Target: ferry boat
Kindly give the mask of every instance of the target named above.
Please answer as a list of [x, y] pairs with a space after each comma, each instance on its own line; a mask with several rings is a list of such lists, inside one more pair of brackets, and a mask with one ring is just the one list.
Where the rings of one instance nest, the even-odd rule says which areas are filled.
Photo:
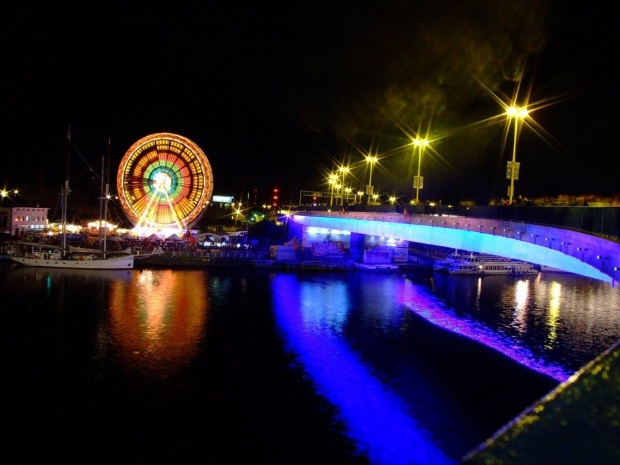
[[444, 259], [438, 259], [433, 262], [433, 270], [441, 272], [447, 272], [449, 266], [453, 263], [465, 259], [469, 255], [461, 253], [455, 248], [455, 251], [446, 256]]
[[459, 275], [525, 275], [538, 274], [539, 270], [534, 265], [530, 263], [511, 259], [497, 256], [481, 255], [472, 256], [468, 257], [450, 264], [447, 268], [448, 274]]

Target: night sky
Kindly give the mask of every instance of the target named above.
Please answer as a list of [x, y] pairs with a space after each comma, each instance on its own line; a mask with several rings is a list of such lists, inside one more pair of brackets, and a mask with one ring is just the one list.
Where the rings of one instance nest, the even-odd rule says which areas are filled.
[[360, 189], [369, 180], [363, 156], [371, 151], [382, 159], [373, 172], [373, 184], [383, 193], [412, 198], [417, 159], [412, 155], [411, 137], [428, 135], [432, 142], [421, 163], [424, 186], [420, 198], [450, 201], [471, 198], [483, 203], [494, 195], [507, 195], [506, 163], [512, 156], [512, 129], [506, 134], [505, 118], [489, 119], [504, 112], [492, 94], [510, 102], [520, 80], [520, 97], [549, 104], [530, 114], [540, 127], [524, 128], [517, 144], [517, 160], [522, 164], [515, 192], [530, 197], [587, 194], [609, 195], [620, 193], [616, 110], [619, 106], [617, 60], [619, 21], [611, 3], [485, 0], [416, 2], [387, 0], [379, 2], [209, 2], [84, 2], [67, 6], [65, 2], [5, 2], [1, 8], [3, 23], [0, 33], [3, 129], [5, 145], [0, 181], [7, 189], [32, 190], [38, 186], [61, 187], [65, 173], [65, 138], [69, 124], [75, 149], [71, 159], [71, 184], [77, 190], [97, 186], [93, 175], [110, 142], [112, 179], [126, 150], [138, 139], [155, 132], [174, 132], [195, 141], [207, 155], [214, 173], [214, 193], [244, 198], [253, 188], [265, 193], [279, 186], [284, 201], [298, 202], [300, 190], [327, 190], [326, 177], [338, 164], [349, 164], [353, 169], [347, 182]]

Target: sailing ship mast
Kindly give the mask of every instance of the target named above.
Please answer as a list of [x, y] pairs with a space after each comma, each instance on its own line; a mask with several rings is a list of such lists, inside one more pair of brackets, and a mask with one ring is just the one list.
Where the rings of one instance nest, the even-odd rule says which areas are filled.
[[70, 125], [69, 125], [67, 134], [66, 139], [66, 156], [67, 160], [66, 165], [66, 177], [64, 185], [62, 189], [62, 214], [61, 212], [62, 220], [61, 218], [62, 226], [62, 254], [64, 258], [67, 252], [66, 243], [67, 209], [67, 204], [68, 196], [70, 192], [69, 183], [69, 176], [71, 141], [71, 136]]
[[106, 182], [104, 196], [104, 221], [105, 227], [104, 231], [103, 252], [103, 257], [106, 258], [107, 244], [107, 209], [108, 201], [110, 197], [109, 190], [109, 174], [110, 152], [110, 139], [108, 139], [108, 156], [107, 160], [108, 164], [106, 176]]

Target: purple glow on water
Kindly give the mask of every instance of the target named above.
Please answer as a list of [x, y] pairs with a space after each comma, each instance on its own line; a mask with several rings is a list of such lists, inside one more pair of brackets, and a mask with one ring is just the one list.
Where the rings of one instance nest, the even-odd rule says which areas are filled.
[[328, 289], [320, 283], [300, 282], [293, 275], [275, 275], [272, 280], [272, 287], [276, 320], [283, 332], [288, 348], [296, 353], [305, 370], [311, 377], [318, 390], [340, 411], [340, 418], [346, 426], [350, 437], [355, 440], [358, 453], [366, 455], [373, 464], [452, 464], [456, 462], [447, 456], [434, 441], [431, 433], [420, 426], [407, 410], [406, 405], [383, 383], [376, 377], [339, 334], [350, 307], [345, 284], [335, 285], [331, 283]]
[[520, 364], [538, 372], [549, 376], [561, 382], [566, 381], [574, 372], [568, 372], [563, 367], [549, 363], [537, 357], [528, 349], [509, 337], [498, 333], [478, 322], [457, 316], [452, 309], [444, 308], [435, 296], [428, 293], [424, 288], [415, 285], [409, 280], [404, 280], [398, 287], [396, 298], [398, 302], [426, 320], [441, 328], [476, 341], [500, 352]]

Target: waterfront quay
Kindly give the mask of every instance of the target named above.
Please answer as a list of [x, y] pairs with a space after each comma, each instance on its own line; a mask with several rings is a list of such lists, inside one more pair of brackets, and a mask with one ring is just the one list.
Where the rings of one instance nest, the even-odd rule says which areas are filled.
[[[340, 257], [327, 257], [323, 259], [304, 259], [301, 252], [297, 259], [285, 260], [274, 260], [268, 251], [261, 252], [213, 251], [208, 252], [197, 250], [199, 251], [190, 251], [166, 252], [159, 254], [150, 254], [136, 255], [134, 265], [135, 269], [154, 268], [169, 268], [173, 269], [192, 268], [223, 267], [229, 268], [233, 267], [257, 269], [282, 269], [302, 271], [312, 270], [323, 271], [342, 271], [355, 270], [355, 261], [346, 256]], [[399, 270], [431, 270], [433, 260], [425, 256], [414, 257], [410, 261], [399, 264]]]

